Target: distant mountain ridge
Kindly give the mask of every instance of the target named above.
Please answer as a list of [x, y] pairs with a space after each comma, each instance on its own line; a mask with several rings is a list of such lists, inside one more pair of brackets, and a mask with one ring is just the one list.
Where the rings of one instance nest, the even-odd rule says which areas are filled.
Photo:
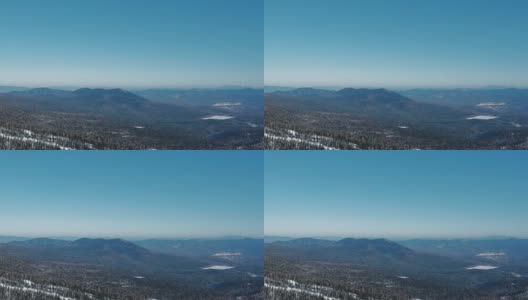
[[152, 239], [135, 241], [133, 242], [117, 238], [81, 238], [73, 240], [66, 240], [50, 238], [42, 238], [22, 239], [0, 244], [0, 247], [22, 250], [52, 252], [58, 253], [67, 252], [69, 256], [75, 255], [80, 257], [114, 255], [139, 257], [156, 253], [178, 256], [199, 257], [206, 257], [218, 253], [237, 253], [256, 258], [264, 256], [263, 240], [251, 238], [225, 239], [197, 239], [175, 240]]
[[403, 241], [399, 242], [405, 246], [420, 252], [457, 257], [473, 257], [483, 253], [499, 253], [507, 259], [510, 264], [524, 264], [528, 265], [528, 239], [510, 238], [503, 238], [501, 239], [455, 239], [447, 240], [425, 239], [418, 239]]
[[43, 259], [57, 260], [64, 259], [76, 261], [98, 262], [110, 258], [113, 260], [130, 259], [137, 259], [142, 260], [150, 255], [150, 251], [130, 242], [120, 239], [99, 239], [83, 238], [71, 241], [47, 238], [37, 238], [29, 240], [11, 242], [0, 246], [5, 250], [14, 255], [18, 255], [30, 259], [36, 257]]
[[443, 89], [429, 89], [423, 88], [421, 89], [413, 89], [400, 91], [401, 94], [417, 101], [420, 101], [455, 106], [471, 106], [476, 105], [482, 102], [499, 101], [507, 102], [512, 104], [521, 105], [523, 104], [528, 105], [528, 88], [481, 88], [483, 89], [471, 88]]
[[5, 93], [15, 91], [21, 91], [29, 89], [29, 88], [18, 86], [0, 86], [0, 93]]
[[[0, 244], [0, 254], [8, 255], [30, 261], [80, 263], [98, 265], [104, 265], [118, 269], [125, 270], [132, 268], [139, 268], [146, 272], [176, 267], [188, 267], [197, 272], [202, 267], [215, 263], [235, 263], [235, 261], [227, 261], [222, 258], [222, 253], [235, 253], [237, 257], [236, 264], [240, 265], [257, 266], [262, 264], [263, 250], [263, 241], [255, 239], [229, 240], [214, 240], [205, 242], [201, 240], [173, 241], [157, 240], [149, 240], [133, 242], [121, 239], [87, 238], [82, 238], [70, 241], [48, 238], [37, 238], [21, 241], [16, 241]], [[220, 256], [213, 256], [220, 252]]]
[[384, 89], [350, 88], [346, 88], [336, 91], [311, 88], [300, 88], [298, 89], [283, 91], [278, 91], [266, 94], [266, 105], [276, 105], [283, 108], [288, 109], [312, 111], [326, 111], [331, 112], [338, 111], [344, 113], [350, 113], [359, 117], [364, 117], [376, 120], [387, 120], [398, 121], [402, 123], [412, 124], [421, 119], [439, 119], [461, 117], [464, 116], [451, 109], [431, 104], [419, 103], [409, 98], [395, 92]]
[[263, 239], [247, 238], [238, 238], [234, 239], [195, 239], [181, 240], [159, 239], [153, 239], [137, 241], [136, 243], [141, 246], [152, 251], [168, 254], [191, 256], [209, 256], [221, 252], [240, 253], [245, 256], [260, 257], [264, 257], [264, 243]]
[[0, 101], [22, 109], [32, 110], [53, 111], [96, 113], [100, 113], [108, 115], [116, 115], [120, 116], [127, 115], [141, 116], [145, 112], [152, 107], [151, 102], [148, 100], [130, 92], [119, 89], [95, 89], [83, 88], [73, 91], [69, 91], [46, 88], [36, 88], [23, 91], [14, 91], [0, 96]]
[[341, 240], [335, 241], [307, 238], [302, 238], [289, 241], [277, 242], [266, 244], [266, 255], [277, 256], [285, 256], [294, 261], [298, 260], [303, 261], [307, 260], [312, 261], [322, 261], [334, 263], [351, 264], [360, 267], [366, 267], [376, 270], [382, 270], [393, 269], [410, 274], [417, 272], [419, 270], [435, 268], [439, 270], [447, 268], [458, 268], [463, 269], [464, 264], [445, 257], [419, 253], [397, 243], [384, 239], [362, 239], [346, 238]]

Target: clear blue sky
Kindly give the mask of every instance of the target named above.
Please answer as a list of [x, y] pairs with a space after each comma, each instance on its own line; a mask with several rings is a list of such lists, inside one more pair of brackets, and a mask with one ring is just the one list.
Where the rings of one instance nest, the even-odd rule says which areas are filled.
[[263, 86], [263, 0], [225, 0], [221, 1], [203, 0], [159, 0], [155, 1], [137, 0], [99, 0], [81, 1], [59, 0], [46, 1], [36, 0], [3, 0], [0, 9], [0, 35], [1, 39], [0, 56], [0, 85], [45, 86], [152, 87], [204, 87], [228, 85]]
[[353, 0], [265, 0], [265, 85], [307, 86], [398, 87], [468, 87], [492, 85], [519, 86], [528, 87], [528, 20], [526, 16], [528, 9], [528, 0], [445, 0], [441, 1], [415, 0], [371, 0], [367, 1]]
[[299, 151], [281, 152], [270, 151], [265, 153], [265, 235], [298, 236], [378, 237], [399, 238], [430, 237], [477, 237], [503, 235], [521, 237], [528, 237], [528, 203], [526, 193], [526, 173], [528, 169], [528, 152], [486, 151], [367, 151], [357, 152]]
[[1, 167], [0, 178], [1, 186], [0, 235], [14, 235], [35, 237], [44, 236], [167, 237], [214, 237], [230, 235], [263, 236], [263, 153], [259, 151], [151, 151], [73, 152], [22, 152], [0, 152]]

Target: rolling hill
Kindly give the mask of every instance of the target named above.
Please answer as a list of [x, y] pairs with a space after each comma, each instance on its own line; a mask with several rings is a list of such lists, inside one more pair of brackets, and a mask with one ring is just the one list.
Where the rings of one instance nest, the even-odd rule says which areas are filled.
[[[209, 299], [235, 298], [244, 299], [258, 299], [262, 292], [262, 283], [263, 265], [245, 260], [233, 260], [220, 256], [202, 254], [186, 255], [169, 254], [149, 250], [133, 242], [120, 239], [83, 238], [70, 241], [46, 238], [37, 238], [0, 244], [0, 296], [14, 291], [21, 294], [19, 299], [40, 293], [44, 297], [52, 297], [54, 292], [56, 297], [70, 297], [74, 299], [194, 299], [198, 298]], [[228, 252], [231, 248], [218, 246], [217, 251]]]
[[451, 256], [409, 248], [403, 243], [398, 243], [382, 239], [356, 239], [348, 238], [336, 241], [307, 238], [269, 243], [265, 245], [265, 255], [266, 295], [274, 299], [287, 299], [294, 296], [298, 299], [311, 299], [316, 296], [332, 299], [523, 299], [528, 288], [528, 265], [516, 264], [502, 264], [496, 261], [490, 261], [488, 257], [474, 255], [466, 256]]
[[[450, 105], [445, 101], [436, 100], [436, 94], [426, 94], [422, 91], [395, 92], [384, 89], [347, 88], [335, 91], [310, 88], [277, 91], [265, 94], [265, 118], [266, 126], [265, 135], [266, 149], [458, 149], [524, 149], [528, 147], [528, 119], [525, 93], [521, 90], [508, 90], [511, 101], [504, 105], [515, 109], [503, 110], [501, 102], [494, 102], [488, 98], [490, 102], [482, 102], [484, 98], [476, 91], [466, 97], [471, 99], [473, 105]], [[450, 98], [449, 93], [442, 98]]]
[[46, 88], [36, 88], [11, 91], [0, 94], [0, 149], [7, 149], [249, 149], [262, 149], [263, 114], [262, 109], [262, 91], [252, 89], [230, 90], [188, 90], [178, 91], [177, 101], [164, 101], [165, 90], [152, 90], [134, 93], [120, 89], [99, 89], [83, 88], [72, 91]]

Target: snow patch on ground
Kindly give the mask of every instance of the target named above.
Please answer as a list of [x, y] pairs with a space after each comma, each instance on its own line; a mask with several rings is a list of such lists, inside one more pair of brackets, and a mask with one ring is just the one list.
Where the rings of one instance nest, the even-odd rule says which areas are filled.
[[504, 106], [507, 104], [503, 102], [485, 102], [477, 104], [478, 107], [487, 108], [494, 108]]
[[235, 268], [231, 266], [218, 265], [215, 265], [211, 266], [202, 268], [202, 270], [225, 270], [231, 269]]
[[[36, 285], [31, 281], [27, 280], [23, 280], [23, 285], [20, 285], [13, 283], [12, 284], [0, 281], [0, 287], [8, 290], [12, 290], [34, 295], [43, 294], [47, 296], [54, 297], [61, 300], [75, 300], [74, 298], [66, 297], [61, 295], [60, 292], [64, 292], [69, 290], [67, 288], [51, 285], [44, 286], [40, 286], [40, 288], [32, 287]], [[96, 299], [90, 294], [85, 293], [84, 295], [91, 299]]]
[[[276, 290], [285, 292], [295, 294], [295, 299], [299, 298], [303, 298], [302, 295], [320, 298], [326, 300], [340, 300], [337, 298], [325, 295], [335, 290], [328, 287], [316, 285], [306, 285], [300, 284], [293, 280], [286, 280], [286, 286], [265, 282], [264, 287], [271, 290]], [[347, 293], [351, 298], [360, 300], [357, 295], [352, 293]]]
[[24, 284], [29, 285], [27, 286], [32, 286], [33, 284], [33, 282], [29, 280], [23, 280]]
[[465, 268], [468, 270], [491, 270], [499, 268], [496, 266], [482, 265], [478, 265], [476, 266]]
[[133, 126], [133, 128], [138, 129], [145, 129], [145, 127], [143, 126]]
[[407, 279], [410, 277], [406, 276], [397, 276], [398, 278], [403, 279]]
[[218, 102], [220, 103], [216, 103], [212, 106], [217, 107], [228, 107], [239, 106], [242, 104], [239, 102]]
[[295, 287], [297, 284], [297, 282], [293, 280], [287, 280], [288, 284]]
[[215, 256], [222, 257], [225, 256], [239, 256], [242, 254], [239, 252], [219, 252], [221, 253], [216, 253], [211, 256]]
[[397, 126], [398, 128], [403, 129], [407, 129], [410, 127], [406, 126]]
[[276, 145], [282, 145], [286, 144], [288, 147], [301, 149], [306, 148], [315, 148], [319, 150], [340, 150], [341, 148], [352, 149], [359, 149], [358, 144], [347, 142], [349, 143], [340, 142], [331, 137], [312, 134], [303, 133], [290, 129], [272, 129], [265, 126], [264, 135], [266, 143], [270, 145], [268, 148], [275, 149]]
[[492, 120], [498, 118], [497, 116], [483, 115], [476, 115], [478, 116], [468, 117], [465, 119], [469, 120]]
[[228, 116], [218, 115], [215, 115], [211, 116], [202, 118], [202, 120], [227, 120], [232, 119], [235, 117]]
[[311, 296], [320, 297], [326, 300], [339, 300], [338, 298], [330, 297], [323, 295], [322, 293], [316, 292], [311, 291], [293, 287], [284, 287], [273, 285], [266, 283], [265, 282], [264, 286], [269, 289], [276, 290], [280, 290], [285, 291], [289, 293], [304, 294]]
[[229, 260], [233, 260], [241, 256], [242, 254], [239, 252], [219, 252], [221, 253], [216, 253], [211, 256], [216, 257]]
[[57, 142], [61, 141], [68, 141], [67, 138], [50, 135], [46, 136], [42, 138], [34, 138], [34, 133], [28, 130], [22, 130], [23, 135], [21, 136], [11, 134], [6, 130], [0, 127], [0, 138], [3, 138], [7, 140], [25, 142], [25, 143], [42, 144], [51, 147], [57, 148], [61, 150], [75, 150], [72, 148], [63, 146]]
[[476, 255], [476, 256], [489, 258], [492, 257], [504, 256], [507, 254], [503, 252], [484, 252]]
[[287, 133], [290, 135], [295, 137], [295, 135], [296, 137], [298, 133], [296, 131], [292, 130], [287, 130]]
[[297, 138], [291, 137], [285, 137], [273, 135], [266, 133], [265, 133], [264, 137], [270, 139], [275, 140], [279, 140], [296, 143], [303, 143], [307, 144], [311, 146], [320, 147], [324, 149], [325, 150], [340, 150], [338, 149], [333, 147], [327, 146], [320, 142], [316, 142], [304, 139]]
[[146, 277], [142, 276], [133, 276], [134, 278], [139, 279], [143, 279]]

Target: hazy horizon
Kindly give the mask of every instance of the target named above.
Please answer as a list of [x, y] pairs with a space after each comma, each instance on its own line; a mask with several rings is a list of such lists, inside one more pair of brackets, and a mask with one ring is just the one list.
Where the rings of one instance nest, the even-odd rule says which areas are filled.
[[3, 1], [0, 13], [0, 32], [2, 43], [0, 82], [5, 85], [18, 86], [89, 86], [139, 88], [178, 86], [198, 87], [232, 85], [251, 86], [263, 86], [263, 3], [258, 1], [233, 0], [221, 3], [204, 0], [181, 0], [177, 1], [163, 0], [152, 3], [144, 1], [105, 1], [73, 2], [65, 0], [46, 2], [35, 0]]
[[216, 239], [220, 240], [243, 239], [262, 239], [265, 237], [262, 235], [254, 235], [256, 236], [246, 235], [241, 236], [233, 235], [197, 235], [189, 236], [191, 235], [183, 236], [185, 235], [177, 236], [158, 236], [154, 235], [148, 236], [132, 236], [92, 235], [73, 235], [65, 236], [57, 235], [59, 236], [51, 235], [38, 235], [34, 236], [26, 235], [23, 236], [19, 235], [6, 234], [0, 233], [0, 238], [10, 238], [33, 239], [44, 238], [64, 240], [74, 240], [83, 238], [96, 239], [120, 239], [132, 241], [153, 239], [160, 240], [212, 240]]
[[324, 86], [316, 85], [312, 86], [304, 85], [264, 85], [264, 89], [269, 88], [297, 89], [304, 88], [310, 88], [328, 90], [338, 90], [348, 88], [352, 88], [359, 89], [363, 88], [372, 89], [385, 89], [398, 91], [398, 90], [429, 89], [447, 90], [458, 89], [476, 89], [480, 90], [491, 89], [527, 89], [528, 85], [524, 86], [488, 85], [460, 86], [445, 86], [441, 87], [427, 86], [392, 86], [394, 87], [380, 85], [364, 86], [349, 84], [351, 85], [335, 86]]
[[265, 152], [265, 236], [291, 236], [396, 237], [449, 237], [456, 238], [495, 236], [513, 236], [524, 237], [528, 235], [525, 229], [528, 224], [524, 215], [528, 205], [524, 198], [524, 172], [528, 166], [523, 153], [511, 151], [507, 156], [501, 151], [362, 151], [356, 152], [306, 151]]
[[129, 87], [123, 86], [112, 86], [90, 85], [67, 86], [57, 85], [20, 85], [0, 84], [0, 88], [6, 87], [15, 88], [26, 88], [31, 89], [44, 88], [66, 90], [71, 90], [71, 91], [83, 88], [98, 89], [120, 89], [132, 91], [137, 91], [153, 89], [161, 89], [159, 90], [168, 89], [182, 90], [201, 89], [221, 90], [224, 89], [243, 89], [247, 88], [254, 89], [262, 89], [262, 86], [233, 86], [229, 85], [209, 86], [179, 86], [175, 85], [169, 86], [144, 86], [146, 87], [134, 86]]
[[322, 0], [294, 0], [288, 1], [270, 0], [265, 2], [265, 31], [264, 35], [265, 61], [265, 85], [308, 86], [346, 86], [351, 84], [366, 87], [379, 86], [390, 88], [427, 87], [458, 87], [500, 85], [528, 87], [528, 61], [526, 57], [528, 42], [524, 30], [528, 25], [528, 21], [524, 16], [528, 3], [521, 0], [510, 1], [506, 3], [492, 0], [481, 0], [429, 2], [414, 0], [398, 2], [388, 0], [360, 1], [337, 0], [330, 3]]
[[328, 240], [337, 240], [349, 238], [356, 239], [385, 239], [394, 241], [411, 240], [415, 239], [424, 240], [432, 239], [439, 240], [471, 240], [494, 239], [528, 239], [528, 235], [520, 236], [510, 236], [506, 235], [502, 236], [492, 235], [480, 235], [470, 236], [462, 235], [458, 236], [454, 235], [423, 236], [374, 236], [366, 235], [344, 236], [335, 236], [303, 235], [293, 236], [277, 235], [264, 235], [264, 238], [274, 238], [297, 239], [308, 238]]

